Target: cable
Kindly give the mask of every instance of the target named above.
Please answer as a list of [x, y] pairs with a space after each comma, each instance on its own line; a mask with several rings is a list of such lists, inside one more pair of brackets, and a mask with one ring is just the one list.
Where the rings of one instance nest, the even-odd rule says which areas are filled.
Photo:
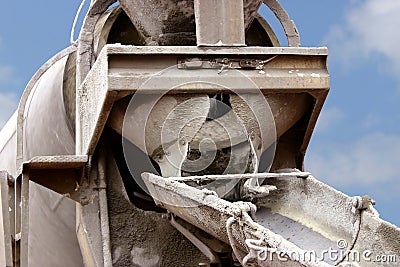
[[70, 35], [70, 42], [71, 44], [76, 46], [78, 40], [74, 40], [75, 30], [77, 23], [78, 20], [81, 12], [86, 2], [86, 0], [82, 0], [82, 1], [78, 9], [74, 19]]

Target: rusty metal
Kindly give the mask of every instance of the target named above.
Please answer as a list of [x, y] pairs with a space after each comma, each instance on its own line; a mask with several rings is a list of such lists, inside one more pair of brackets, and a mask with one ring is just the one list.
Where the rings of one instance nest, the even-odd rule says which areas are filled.
[[[309, 173], [302, 173], [304, 156], [318, 117], [330, 87], [326, 48], [300, 48], [300, 39], [296, 26], [277, 0], [148, 0], [120, 0], [120, 5], [110, 8], [116, 0], [93, 0], [89, 8], [78, 41], [55, 56], [41, 67], [26, 87], [18, 110], [0, 134], [0, 169], [9, 172], [0, 172], [1, 191], [0, 230], [0, 264], [7, 266], [175, 266], [210, 265], [231, 266], [235, 257], [243, 266], [251, 262], [261, 266], [333, 266], [333, 262], [319, 262], [292, 256], [310, 250], [320, 251], [334, 245], [339, 237], [360, 251], [372, 248], [397, 255], [397, 239], [400, 229], [381, 220], [367, 198], [351, 198], [314, 179]], [[262, 2], [272, 10], [282, 25], [290, 47], [281, 47], [269, 24], [256, 13]], [[186, 171], [198, 153], [208, 155], [212, 146], [201, 149], [206, 137], [214, 142], [218, 158], [203, 170]], [[289, 262], [263, 261], [258, 258], [259, 253], [271, 248], [283, 254]], [[275, 150], [266, 168], [277, 173], [258, 173], [263, 154]], [[130, 102], [140, 96], [147, 100], [130, 109]], [[130, 160], [125, 154], [126, 144], [136, 152]], [[218, 113], [218, 99], [229, 108]], [[160, 172], [161, 176], [149, 173], [147, 168]], [[155, 95], [160, 95], [155, 105], [151, 102]], [[227, 126], [224, 130], [218, 129], [218, 123]], [[336, 263], [346, 263], [344, 257]], [[226, 164], [228, 171], [221, 171]]]

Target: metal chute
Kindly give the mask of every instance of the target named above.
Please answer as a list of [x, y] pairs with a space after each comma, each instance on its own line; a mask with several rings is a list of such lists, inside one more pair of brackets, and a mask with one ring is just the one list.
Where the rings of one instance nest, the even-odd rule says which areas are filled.
[[[0, 264], [8, 266], [131, 266], [345, 266], [359, 261], [362, 266], [375, 266], [374, 262], [349, 258], [355, 253], [373, 249], [374, 253], [398, 256], [399, 228], [380, 219], [369, 197], [349, 197], [316, 180], [310, 173], [302, 172], [305, 153], [318, 117], [330, 87], [326, 48], [302, 48], [296, 27], [277, 0], [252, 1], [230, 0], [178, 0], [122, 1], [113, 7], [114, 0], [91, 2], [78, 40], [46, 63], [34, 76], [26, 88], [17, 113], [0, 134], [0, 170], [1, 193], [0, 226]], [[282, 25], [288, 40], [288, 47], [281, 47], [269, 24], [256, 13], [262, 2], [272, 10]], [[336, 259], [317, 257], [328, 249], [337, 249]]]

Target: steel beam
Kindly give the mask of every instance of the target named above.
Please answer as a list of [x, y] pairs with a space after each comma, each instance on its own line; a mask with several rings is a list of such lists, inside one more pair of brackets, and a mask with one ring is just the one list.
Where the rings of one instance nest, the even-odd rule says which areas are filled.
[[244, 21], [243, 0], [195, 0], [194, 3], [196, 26], [197, 46], [245, 46], [245, 30]]

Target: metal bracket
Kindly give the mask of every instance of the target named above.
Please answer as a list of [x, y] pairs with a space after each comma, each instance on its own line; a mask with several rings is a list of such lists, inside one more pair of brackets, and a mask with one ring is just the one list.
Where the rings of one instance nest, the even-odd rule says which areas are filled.
[[[0, 196], [1, 202], [0, 211], [0, 252], [3, 254], [4, 258], [0, 257], [0, 265], [4, 266], [9, 267], [13, 266], [13, 240], [15, 239], [14, 222], [14, 182], [11, 176], [5, 171], [0, 171]], [[2, 246], [4, 249], [4, 251], [1, 250]]]
[[88, 156], [83, 156], [66, 155], [62, 156], [46, 156], [36, 157], [23, 164], [23, 173], [29, 174], [29, 179], [34, 182], [46, 187], [58, 193], [77, 201], [81, 201], [80, 195], [81, 195], [82, 180], [89, 158]]
[[237, 58], [239, 59], [231, 58], [191, 58], [179, 59], [177, 65], [178, 69], [220, 69], [224, 67], [232, 69], [257, 69], [261, 70], [265, 64], [271, 61], [278, 56], [274, 56], [269, 59], [265, 60], [246, 58]]

